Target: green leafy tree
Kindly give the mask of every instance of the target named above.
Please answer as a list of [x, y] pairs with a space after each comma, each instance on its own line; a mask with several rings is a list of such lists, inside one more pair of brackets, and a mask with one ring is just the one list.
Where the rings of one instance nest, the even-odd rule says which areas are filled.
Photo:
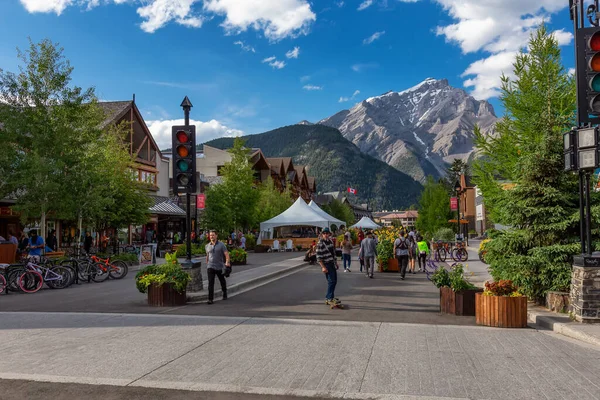
[[322, 209], [329, 214], [334, 217], [340, 220], [345, 222], [345, 226], [347, 227], [354, 224], [356, 222], [353, 210], [348, 205], [337, 199], [334, 199], [328, 204], [323, 205]]
[[448, 191], [452, 192], [457, 181], [459, 181], [461, 175], [470, 175], [470, 168], [467, 163], [460, 159], [454, 159], [451, 165], [446, 172], [446, 184]]
[[269, 177], [266, 182], [262, 183], [259, 187], [259, 199], [256, 214], [257, 222], [263, 222], [272, 218], [280, 214], [292, 205], [292, 200], [289, 188], [286, 188], [285, 192], [280, 192], [275, 185], [271, 177]]
[[3, 162], [2, 170], [3, 182], [0, 186], [0, 196], [13, 195], [17, 200], [16, 209], [20, 211], [24, 220], [31, 218], [41, 218], [41, 234], [45, 236], [46, 217], [50, 214], [59, 217], [69, 213], [68, 202], [63, 201], [63, 196], [81, 159], [85, 156], [87, 144], [99, 137], [102, 115], [98, 110], [93, 88], [85, 89], [70, 86], [72, 68], [63, 55], [63, 49], [48, 40], [44, 40], [37, 44], [31, 42], [27, 51], [17, 53], [23, 63], [18, 74], [0, 71], [0, 97], [3, 103], [0, 109], [0, 120], [3, 124], [1, 129], [4, 145], [0, 147], [0, 158]]
[[[557, 41], [543, 24], [530, 38], [529, 52], [521, 51], [514, 64], [515, 80], [502, 76], [501, 100], [506, 110], [505, 117], [496, 125], [497, 135], [487, 137], [476, 131], [476, 145], [483, 159], [475, 164], [475, 179], [483, 194], [494, 221], [512, 227], [508, 231], [498, 233], [486, 248], [486, 261], [491, 263], [490, 270], [495, 279], [510, 279], [519, 287], [521, 292], [536, 300], [542, 299], [548, 290], [567, 290], [570, 282], [572, 256], [579, 251], [578, 229], [579, 225], [577, 177], [563, 171], [562, 133], [573, 125], [576, 96], [574, 79], [562, 65]], [[502, 186], [505, 180], [510, 181], [514, 186]], [[598, 209], [595, 205], [594, 215], [597, 221]]]
[[249, 162], [249, 150], [244, 145], [244, 141], [240, 138], [236, 138], [233, 146], [229, 151], [232, 157], [231, 162], [225, 164], [222, 169], [223, 183], [211, 187], [207, 192], [206, 207], [204, 218], [204, 225], [210, 229], [215, 229], [226, 234], [232, 230], [242, 228], [247, 229], [254, 226], [257, 220], [256, 210], [260, 194], [254, 183], [254, 172]]
[[419, 203], [419, 215], [416, 221], [415, 225], [424, 237], [430, 238], [438, 229], [451, 226], [448, 222], [452, 215], [450, 209], [450, 197], [444, 183], [436, 182], [433, 177], [429, 176], [424, 186]]

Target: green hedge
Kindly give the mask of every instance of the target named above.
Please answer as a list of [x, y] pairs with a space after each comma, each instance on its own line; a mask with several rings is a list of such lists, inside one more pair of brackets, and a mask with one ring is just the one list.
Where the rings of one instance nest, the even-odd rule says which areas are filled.
[[[205, 248], [205, 244], [196, 245], [198, 244], [192, 244], [191, 251], [193, 256], [204, 255], [206, 254]], [[187, 254], [187, 247], [186, 245], [182, 245], [177, 248], [176, 253], [175, 253], [177, 257], [185, 257]]]

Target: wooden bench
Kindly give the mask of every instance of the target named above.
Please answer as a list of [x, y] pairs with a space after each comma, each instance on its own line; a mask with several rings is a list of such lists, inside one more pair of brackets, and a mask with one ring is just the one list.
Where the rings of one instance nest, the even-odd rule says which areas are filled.
[[59, 258], [64, 257], [66, 253], [63, 251], [59, 251], [55, 252], [46, 252], [45, 257], [50, 258]]

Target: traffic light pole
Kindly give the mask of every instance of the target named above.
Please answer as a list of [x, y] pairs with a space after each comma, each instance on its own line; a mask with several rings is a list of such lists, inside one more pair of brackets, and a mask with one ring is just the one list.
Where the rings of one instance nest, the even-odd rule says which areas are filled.
[[[191, 247], [191, 195], [188, 191], [186, 194], [186, 245], [187, 249], [186, 256], [186, 262], [191, 263], [191, 254], [192, 256]], [[182, 103], [182, 107], [184, 111], [184, 118], [185, 120], [184, 125], [189, 128], [189, 116], [191, 108], [191, 104], [188, 100], [187, 104], [184, 99], [184, 103]]]

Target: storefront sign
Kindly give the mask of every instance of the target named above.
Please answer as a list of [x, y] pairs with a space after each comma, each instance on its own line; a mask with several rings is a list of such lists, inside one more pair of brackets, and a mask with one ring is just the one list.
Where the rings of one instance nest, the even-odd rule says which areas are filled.
[[451, 197], [450, 200], [450, 206], [452, 211], [454, 211], [458, 209], [457, 198], [455, 197]]
[[18, 212], [14, 211], [9, 207], [0, 207], [0, 215], [5, 216], [18, 216], [21, 214]]
[[196, 197], [196, 208], [200, 209], [204, 209], [205, 207], [205, 194], [198, 194]]
[[149, 244], [145, 245], [142, 245], [140, 250], [139, 263], [142, 264], [155, 264], [156, 262], [156, 244]]

